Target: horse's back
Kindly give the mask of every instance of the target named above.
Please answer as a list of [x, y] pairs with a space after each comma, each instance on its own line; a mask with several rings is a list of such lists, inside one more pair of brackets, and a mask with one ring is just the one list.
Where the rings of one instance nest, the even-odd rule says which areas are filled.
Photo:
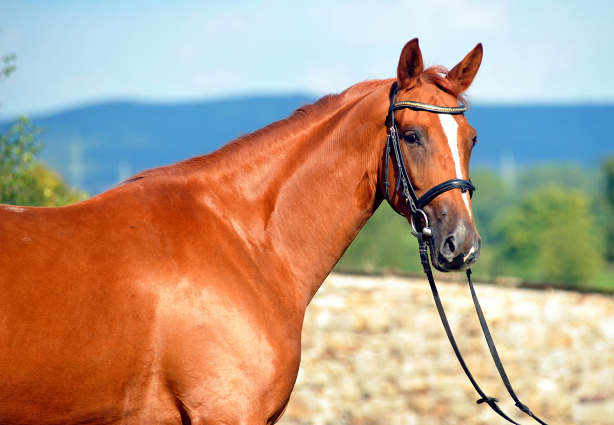
[[[137, 184], [130, 184], [73, 206], [58, 208], [33, 208], [0, 206], [0, 388], [0, 422], [46, 423], [104, 422], [122, 418], [166, 417], [170, 420], [180, 420], [180, 406], [202, 405], [204, 400], [210, 401], [209, 412], [235, 411], [242, 392], [258, 395], [247, 408], [262, 416], [255, 407], [262, 404], [260, 397], [272, 396], [271, 385], [278, 385], [280, 394], [290, 393], [300, 358], [300, 326], [289, 339], [283, 318], [261, 287], [253, 284], [258, 271], [248, 265], [250, 258], [235, 232], [208, 207], [182, 186], [144, 190]], [[284, 394], [267, 402], [267, 411], [279, 412]]]
[[129, 208], [118, 208], [111, 198], [109, 203], [89, 202], [61, 208], [0, 207], [0, 360], [0, 423], [86, 422], [102, 416], [111, 421], [130, 414], [152, 392], [146, 389], [155, 384], [155, 330], [151, 324], [155, 322], [155, 295], [138, 287], [139, 260], [131, 257], [130, 246], [119, 242], [129, 239], [130, 224], [121, 227], [122, 217]]

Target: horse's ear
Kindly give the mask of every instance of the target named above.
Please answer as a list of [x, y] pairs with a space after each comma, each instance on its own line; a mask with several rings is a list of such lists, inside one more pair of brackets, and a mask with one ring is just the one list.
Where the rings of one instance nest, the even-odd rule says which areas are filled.
[[414, 38], [405, 45], [401, 53], [397, 71], [397, 76], [399, 87], [402, 89], [408, 89], [414, 86], [417, 78], [423, 70], [423, 62], [421, 52], [418, 43], [418, 39]]
[[483, 52], [482, 44], [478, 43], [474, 49], [458, 64], [448, 72], [447, 77], [450, 80], [459, 88], [461, 92], [465, 91], [471, 84], [480, 66], [482, 60]]

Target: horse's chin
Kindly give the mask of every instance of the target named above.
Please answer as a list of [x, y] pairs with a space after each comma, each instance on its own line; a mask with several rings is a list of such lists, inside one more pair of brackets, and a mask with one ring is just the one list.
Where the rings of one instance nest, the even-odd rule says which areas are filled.
[[432, 261], [432, 264], [435, 269], [442, 272], [457, 272], [466, 271], [471, 265], [462, 261], [458, 264], [455, 262], [450, 263], [446, 263], [434, 261]]

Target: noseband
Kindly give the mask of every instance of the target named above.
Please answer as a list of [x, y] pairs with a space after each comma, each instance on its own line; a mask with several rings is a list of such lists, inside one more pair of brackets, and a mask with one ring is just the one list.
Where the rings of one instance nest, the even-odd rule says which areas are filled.
[[[398, 214], [405, 216], [395, 208], [391, 201], [389, 193], [389, 160], [391, 148], [393, 153], [397, 172], [397, 177], [395, 193], [402, 184], [402, 193], [411, 212], [410, 222], [419, 243], [419, 251], [423, 269], [428, 278], [438, 312], [447, 336], [463, 370], [481, 398], [476, 402], [480, 404], [485, 403], [494, 411], [510, 423], [520, 425], [502, 411], [497, 404], [499, 400], [484, 393], [471, 374], [462, 356], [454, 338], [443, 308], [433, 277], [428, 255], [427, 239], [433, 235], [423, 208], [439, 195], [453, 189], [459, 188], [465, 194], [468, 190], [471, 197], [475, 188], [471, 181], [462, 179], [452, 179], [439, 184], [429, 190], [418, 199], [404, 164], [399, 142], [398, 131], [394, 117], [395, 110], [408, 108], [414, 110], [434, 113], [455, 115], [462, 114], [468, 109], [464, 106], [452, 107], [446, 107], [411, 101], [403, 101], [395, 103], [398, 86], [396, 82], [389, 109], [390, 125], [386, 145], [384, 168], [385, 199]], [[548, 425], [532, 413], [528, 407], [521, 402], [515, 393], [504, 369], [493, 341], [475, 292], [471, 278], [471, 268], [467, 272], [468, 283], [479, 320], [495, 365], [508, 392], [519, 409], [543, 425]], [[415, 217], [421, 218], [425, 221], [422, 230], [417, 230], [414, 221]]]
[[394, 90], [389, 111], [390, 125], [386, 145], [384, 172], [385, 198], [395, 211], [404, 217], [392, 204], [389, 193], [389, 160], [391, 148], [393, 153], [397, 172], [396, 192], [402, 184], [402, 194], [412, 213], [410, 222], [415, 232], [419, 232], [414, 223], [414, 218], [417, 216], [425, 221], [421, 232], [430, 237], [432, 232], [428, 224], [428, 218], [422, 209], [439, 195], [453, 189], [460, 188], [463, 194], [468, 191], [471, 197], [475, 188], [471, 181], [462, 179], [451, 179], [435, 186], [418, 198], [410, 179], [402, 156], [394, 112], [401, 109], [408, 109], [443, 114], [457, 115], [462, 114], [468, 109], [464, 106], [452, 107], [446, 107], [411, 101], [403, 101], [395, 103], [398, 86], [395, 82]]

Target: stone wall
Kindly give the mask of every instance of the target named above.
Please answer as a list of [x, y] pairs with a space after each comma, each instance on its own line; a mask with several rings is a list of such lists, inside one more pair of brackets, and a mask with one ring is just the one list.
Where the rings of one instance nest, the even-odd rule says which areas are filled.
[[[475, 405], [479, 397], [462, 371], [445, 335], [426, 279], [390, 277], [369, 277], [331, 274], [308, 308], [303, 334], [303, 354], [298, 380], [286, 412], [280, 422], [286, 425], [365, 424], [507, 424], [485, 405]], [[517, 395], [539, 417], [550, 424], [614, 424], [614, 298], [609, 296], [550, 290], [535, 290], [476, 284], [476, 290], [503, 363]], [[500, 407], [514, 419], [524, 424], [537, 423], [514, 407], [497, 373], [484, 340], [467, 285], [463, 282], [444, 282], [436, 276], [439, 291], [460, 349], [472, 373], [486, 394], [500, 399]]]

